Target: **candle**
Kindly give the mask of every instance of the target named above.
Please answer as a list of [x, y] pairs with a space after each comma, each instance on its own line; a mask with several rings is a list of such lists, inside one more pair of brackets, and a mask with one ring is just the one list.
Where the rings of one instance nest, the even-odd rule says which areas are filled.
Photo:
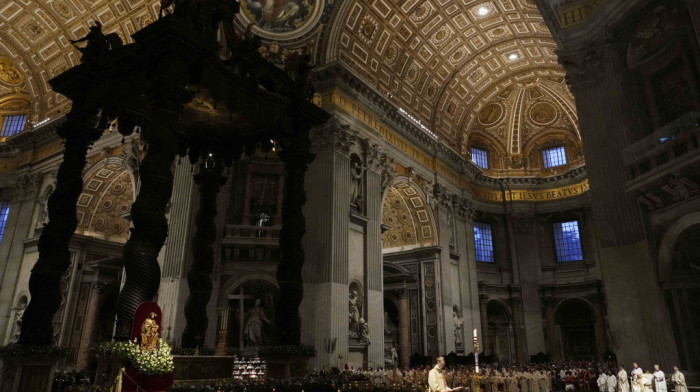
[[473, 337], [476, 338], [477, 338], [477, 331], [476, 327], [473, 331]]

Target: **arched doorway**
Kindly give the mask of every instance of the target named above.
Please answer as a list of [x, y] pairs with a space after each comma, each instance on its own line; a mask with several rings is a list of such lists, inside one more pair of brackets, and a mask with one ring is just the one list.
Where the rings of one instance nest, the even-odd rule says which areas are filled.
[[588, 303], [580, 299], [569, 299], [562, 302], [557, 308], [555, 314], [555, 320], [561, 334], [562, 342], [562, 349], [565, 360], [595, 360], [597, 356], [596, 339], [593, 309]]
[[700, 339], [694, 331], [700, 331], [700, 304], [697, 300], [700, 296], [700, 224], [691, 225], [679, 235], [672, 249], [670, 261], [670, 286], [665, 292], [665, 297], [671, 317], [678, 350], [681, 367], [690, 370], [700, 369]]
[[494, 361], [501, 362], [509, 362], [514, 360], [514, 350], [512, 324], [512, 320], [508, 309], [501, 301], [490, 301], [487, 305], [488, 339], [489, 345], [487, 353], [493, 356]]
[[272, 283], [262, 280], [249, 280], [235, 287], [228, 296], [228, 304], [231, 311], [229, 312], [228, 347], [241, 350], [251, 349], [275, 343], [275, 306], [278, 296], [278, 288]]

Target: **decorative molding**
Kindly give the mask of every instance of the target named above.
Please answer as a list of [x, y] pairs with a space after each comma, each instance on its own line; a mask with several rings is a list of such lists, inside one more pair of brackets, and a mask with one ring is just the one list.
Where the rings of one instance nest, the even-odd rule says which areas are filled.
[[349, 157], [350, 150], [359, 140], [357, 131], [351, 130], [349, 125], [345, 124], [341, 124], [333, 120], [326, 125], [312, 129], [310, 133], [310, 138], [312, 142], [311, 151], [316, 154], [324, 153], [334, 151]]

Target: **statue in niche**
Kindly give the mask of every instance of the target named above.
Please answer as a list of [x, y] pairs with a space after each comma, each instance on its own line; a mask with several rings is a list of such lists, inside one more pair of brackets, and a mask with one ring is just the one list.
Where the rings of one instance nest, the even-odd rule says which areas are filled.
[[15, 343], [19, 341], [20, 334], [21, 330], [23, 315], [27, 305], [26, 302], [22, 301], [16, 310], [15, 315], [15, 320], [13, 328], [13, 332], [10, 339], [10, 343]]
[[350, 203], [355, 206], [361, 211], [362, 202], [364, 201], [364, 194], [363, 183], [364, 173], [367, 168], [357, 155], [352, 155], [350, 164], [351, 174], [350, 199]]
[[253, 308], [250, 309], [246, 318], [244, 329], [244, 339], [247, 347], [260, 347], [266, 339], [263, 329], [265, 324], [270, 324], [270, 320], [266, 316], [265, 311], [261, 306], [261, 300], [256, 297]]
[[364, 318], [363, 306], [364, 302], [364, 291], [359, 282], [352, 282], [349, 287], [349, 324], [348, 328], [349, 334], [349, 338], [356, 343], [363, 343], [363, 329], [367, 328], [366, 322]]
[[355, 290], [351, 290], [349, 298], [349, 331], [357, 336], [357, 332], [359, 324], [359, 320], [361, 319], [361, 299], [359, 293]]
[[155, 320], [156, 316], [157, 316], [155, 312], [151, 312], [147, 318], [144, 321], [141, 327], [141, 343], [140, 347], [142, 352], [153, 352], [157, 350], [160, 336], [159, 335], [159, 326]]
[[464, 321], [462, 317], [459, 316], [459, 310], [457, 306], [453, 306], [453, 322], [454, 328], [455, 346], [459, 347], [463, 346], [463, 325]]
[[371, 344], [371, 342], [369, 338], [369, 333], [368, 324], [362, 317], [359, 319], [358, 328], [358, 338], [360, 342], [367, 345]]

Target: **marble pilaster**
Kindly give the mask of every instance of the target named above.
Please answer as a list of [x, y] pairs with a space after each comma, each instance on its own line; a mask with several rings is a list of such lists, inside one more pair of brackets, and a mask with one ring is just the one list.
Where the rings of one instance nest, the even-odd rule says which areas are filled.
[[381, 211], [383, 194], [381, 184], [380, 150], [377, 145], [373, 145], [366, 139], [363, 144], [365, 151], [365, 161], [368, 168], [366, 172], [366, 192], [365, 197], [366, 201], [365, 254], [365, 266], [368, 298], [367, 305], [367, 314], [370, 332], [370, 339], [372, 343], [369, 347], [368, 358], [369, 363], [378, 366], [384, 366], [384, 310], [382, 239], [381, 229], [382, 219]]
[[521, 299], [517, 297], [511, 297], [510, 299], [513, 322], [513, 329], [516, 360], [518, 362], [525, 362], [529, 361], [525, 331], [525, 326], [523, 320], [523, 313]]
[[556, 298], [544, 298], [545, 306], [545, 315], [547, 334], [548, 351], [551, 360], [556, 362], [563, 361], [563, 356], [561, 344], [558, 333], [555, 317]]
[[0, 243], [0, 259], [6, 261], [4, 266], [0, 270], [0, 316], [0, 333], [5, 335], [0, 337], [0, 342], [4, 344], [8, 343], [10, 330], [8, 324], [12, 317], [12, 311], [17, 289], [17, 283], [21, 272], [24, 250], [24, 240], [33, 234], [32, 218], [35, 207], [35, 194], [30, 188], [20, 191], [19, 188], [15, 188], [14, 196], [10, 202], [10, 208], [3, 236], [5, 240]]
[[481, 352], [486, 355], [492, 355], [493, 353], [490, 349], [490, 345], [488, 327], [487, 306], [489, 299], [488, 295], [482, 293], [479, 297], [479, 307], [480, 311], [481, 319], [480, 331], [478, 335], [480, 342]]
[[541, 268], [539, 260], [539, 252], [537, 248], [538, 240], [534, 223], [534, 217], [528, 214], [512, 213], [508, 215], [508, 225], [511, 241], [511, 249], [514, 268], [518, 270], [525, 330], [529, 355], [534, 355], [545, 350], [544, 332], [542, 328], [542, 317], [539, 287]]
[[181, 163], [174, 166], [174, 183], [168, 218], [169, 226], [169, 232], [164, 249], [160, 254], [164, 254], [162, 267], [161, 283], [158, 295], [158, 303], [163, 313], [163, 329], [171, 331], [170, 337], [177, 337], [181, 336], [185, 326], [185, 318], [180, 316], [184, 313], [184, 304], [189, 292], [186, 277], [188, 261], [191, 257], [191, 250], [189, 241], [192, 218], [192, 211], [195, 200], [195, 185], [192, 176], [190, 164]]
[[441, 296], [442, 302], [442, 316], [439, 351], [442, 353], [449, 353], [455, 351], [455, 347], [453, 313], [453, 303], [459, 304], [459, 298], [453, 298], [452, 279], [450, 279], [451, 267], [450, 239], [453, 235], [452, 230], [454, 215], [452, 211], [451, 200], [446, 203], [439, 203], [437, 209], [436, 217], [437, 223], [439, 244], [441, 249], [439, 262], [441, 274], [439, 278], [441, 282], [441, 289], [437, 294]]
[[348, 331], [348, 273], [349, 231], [351, 207], [349, 202], [351, 175], [349, 152], [351, 147], [357, 142], [356, 133], [335, 123], [330, 124], [311, 130], [312, 152], [316, 154], [315, 160], [309, 166], [306, 177], [307, 201], [303, 209], [307, 222], [307, 228], [303, 241], [306, 257], [303, 269], [304, 288], [305, 292], [300, 309], [302, 324], [302, 343], [312, 345], [318, 348], [316, 356], [311, 366], [319, 369], [330, 366], [341, 366], [348, 361], [349, 352]]
[[[638, 119], [629, 115], [635, 92], [627, 89], [624, 46], [616, 44], [613, 37], [586, 44], [585, 49], [571, 48], [560, 52], [560, 60], [565, 67], [575, 97], [590, 183], [591, 208], [597, 221], [596, 232], [600, 247], [600, 268], [606, 296], [610, 330], [615, 344], [613, 348], [620, 363], [640, 362], [645, 363], [658, 363], [667, 367], [678, 360], [669, 316], [658, 281], [655, 260], [646, 237], [645, 226], [635, 196], [624, 192], [627, 176], [622, 151], [634, 140]], [[629, 309], [635, 309], [635, 317], [628, 317]]]
[[408, 292], [405, 288], [401, 290], [397, 290], [399, 318], [399, 362], [401, 367], [408, 367], [410, 364], [410, 329], [409, 324], [410, 320]]

